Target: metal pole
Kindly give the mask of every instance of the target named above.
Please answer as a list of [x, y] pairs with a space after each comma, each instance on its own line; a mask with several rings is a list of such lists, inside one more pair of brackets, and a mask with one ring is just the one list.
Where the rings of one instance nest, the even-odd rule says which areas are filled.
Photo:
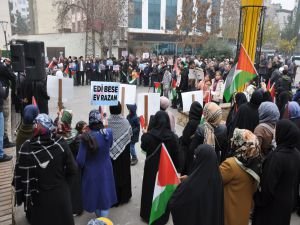
[[8, 45], [7, 41], [6, 30], [4, 30], [5, 44], [7, 52], [8, 52]]

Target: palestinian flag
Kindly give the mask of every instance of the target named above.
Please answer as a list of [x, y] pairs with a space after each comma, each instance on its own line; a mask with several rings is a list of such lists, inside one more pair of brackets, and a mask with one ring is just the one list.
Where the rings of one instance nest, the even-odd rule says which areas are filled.
[[272, 100], [274, 103], [275, 97], [275, 93], [276, 95], [275, 90], [275, 86], [274, 88], [275, 83], [273, 83], [272, 87], [271, 84], [270, 79], [267, 86], [267, 91], [270, 92], [271, 98], [272, 96]]
[[166, 210], [168, 202], [171, 197], [177, 186], [180, 182], [176, 170], [169, 154], [164, 144], [162, 144], [161, 149], [159, 165], [153, 196], [152, 206], [151, 211], [149, 225], [154, 223], [159, 220], [161, 216], [163, 216]]
[[177, 82], [174, 78], [172, 81], [171, 90], [171, 100], [178, 98], [177, 97], [176, 86]]
[[252, 62], [243, 45], [241, 44], [239, 56], [237, 64], [232, 68], [226, 79], [224, 91], [224, 96], [227, 102], [229, 102], [231, 97], [233, 93], [238, 92], [244, 91], [245, 85], [250, 81], [254, 79], [257, 75], [256, 69], [255, 68]]
[[161, 93], [161, 83], [159, 82], [154, 82], [155, 92], [156, 93]]
[[69, 67], [68, 65], [64, 71], [64, 74], [69, 75]]

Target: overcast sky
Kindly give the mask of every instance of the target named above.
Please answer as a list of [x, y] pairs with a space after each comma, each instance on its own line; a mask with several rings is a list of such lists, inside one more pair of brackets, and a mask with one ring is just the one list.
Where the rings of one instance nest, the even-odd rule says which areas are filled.
[[284, 9], [288, 9], [290, 10], [294, 9], [295, 4], [295, 0], [272, 0], [273, 3], [281, 3], [281, 4]]

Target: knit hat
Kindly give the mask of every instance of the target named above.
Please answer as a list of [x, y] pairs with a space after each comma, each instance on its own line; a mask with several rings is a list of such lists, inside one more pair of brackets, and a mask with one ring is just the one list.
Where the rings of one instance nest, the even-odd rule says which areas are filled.
[[160, 107], [162, 110], [166, 110], [170, 105], [170, 103], [169, 99], [164, 96], [161, 96], [160, 99]]
[[38, 113], [38, 108], [34, 105], [28, 105], [24, 108], [23, 119], [23, 123], [26, 124], [33, 124], [34, 119], [37, 117]]
[[35, 118], [34, 122], [35, 124], [39, 124], [49, 132], [53, 131], [55, 128], [52, 120], [48, 115], [43, 113], [44, 114], [40, 114]]
[[65, 123], [70, 125], [72, 122], [72, 111], [70, 110], [64, 110], [61, 118], [61, 122]]
[[99, 122], [102, 122], [102, 118], [100, 113], [99, 110], [91, 110], [89, 114], [89, 125], [101, 123]]

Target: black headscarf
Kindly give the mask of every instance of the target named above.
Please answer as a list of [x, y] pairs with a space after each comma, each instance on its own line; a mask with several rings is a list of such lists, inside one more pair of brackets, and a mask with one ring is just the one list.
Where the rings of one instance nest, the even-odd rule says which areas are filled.
[[120, 102], [118, 102], [118, 105], [114, 106], [110, 106], [109, 109], [110, 109], [110, 113], [113, 115], [117, 115], [121, 114], [122, 110], [122, 104], [121, 106]]
[[152, 135], [161, 140], [169, 139], [170, 136], [171, 138], [171, 131], [170, 122], [168, 114], [164, 111], [158, 111], [153, 118], [153, 126], [149, 132]]
[[298, 143], [297, 139], [298, 140], [300, 136], [300, 133], [298, 128], [292, 121], [285, 119], [284, 119], [277, 122], [276, 127], [275, 138], [278, 148], [284, 147], [287, 148], [293, 148], [297, 147]]
[[194, 102], [193, 102], [190, 108], [189, 115], [189, 120], [198, 120], [200, 121], [202, 116], [203, 110], [203, 109], [200, 103], [196, 101]]
[[235, 96], [235, 103], [238, 109], [241, 105], [243, 105], [241, 104], [247, 103], [247, 99], [245, 94], [241, 92], [238, 92]]
[[219, 170], [217, 157], [213, 148], [209, 145], [202, 144], [195, 151], [195, 156], [193, 172], [188, 178], [179, 185], [169, 201], [169, 206], [171, 210], [174, 225], [180, 225], [184, 224], [193, 225], [224, 225], [223, 192], [223, 185], [221, 176]]
[[239, 108], [242, 104], [247, 103], [247, 99], [245, 94], [241, 92], [238, 92], [234, 97], [235, 101], [230, 110], [227, 118], [226, 123], [228, 133], [233, 133], [233, 129], [231, 132], [232, 127], [232, 125], [233, 119], [234, 119]]
[[291, 96], [289, 92], [285, 91], [284, 91], [279, 94], [279, 95], [276, 103], [280, 112], [280, 118], [283, 118], [284, 115], [287, 109], [286, 110], [286, 105], [287, 105], [290, 100], [291, 102]]
[[252, 95], [250, 100], [250, 104], [251, 104], [258, 108], [263, 101], [263, 95], [262, 91], [256, 90], [258, 91], [254, 91]]

